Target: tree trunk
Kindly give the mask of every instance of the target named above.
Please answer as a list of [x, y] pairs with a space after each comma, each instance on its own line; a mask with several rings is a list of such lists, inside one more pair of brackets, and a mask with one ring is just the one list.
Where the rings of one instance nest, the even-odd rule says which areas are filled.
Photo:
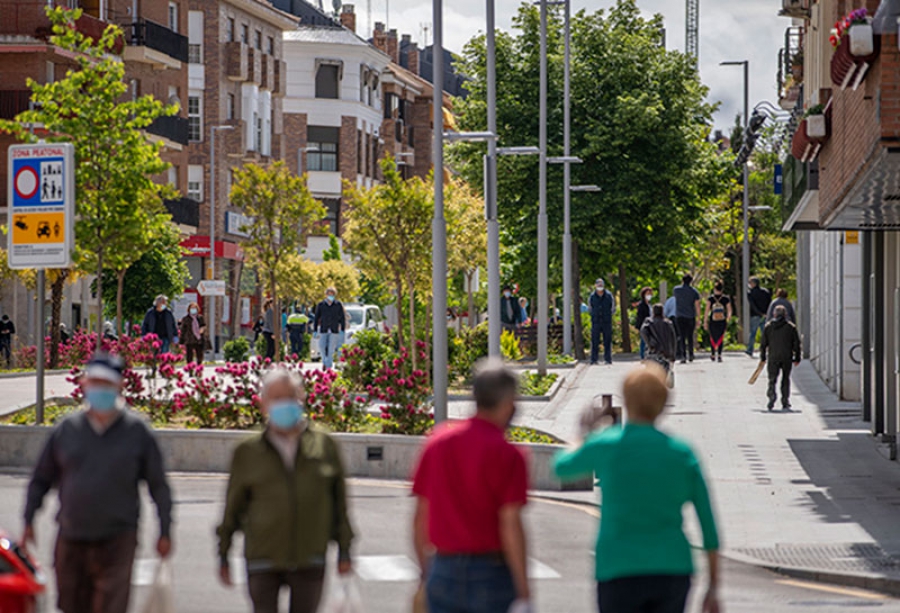
[[475, 309], [475, 302], [473, 288], [474, 272], [466, 272], [468, 300], [468, 326], [471, 328], [478, 324]]
[[241, 282], [243, 271], [243, 261], [236, 261], [235, 278], [236, 280], [232, 294], [231, 333], [231, 339], [237, 338], [240, 334], [241, 324]]
[[123, 332], [123, 305], [124, 281], [127, 270], [119, 270], [117, 273], [117, 283], [116, 306], [116, 317], [117, 335], [122, 338]]
[[[279, 362], [281, 354], [281, 317], [280, 300], [276, 293], [276, 281], [275, 272], [270, 273], [270, 292], [273, 302], [273, 332], [275, 347], [275, 354], [273, 359], [273, 363]], [[215, 313], [211, 314], [214, 318]]]
[[743, 309], [744, 301], [743, 296], [747, 289], [742, 282], [742, 268], [736, 250], [732, 252], [735, 254], [732, 260], [732, 266], [735, 282], [736, 293], [735, 300], [735, 309], [738, 318], [739, 342], [745, 342], [747, 333], [744, 329]]
[[572, 276], [574, 280], [572, 290], [573, 294], [572, 299], [574, 312], [573, 317], [574, 326], [573, 329], [574, 340], [573, 347], [576, 360], [586, 360], [584, 341], [584, 334], [581, 313], [581, 306], [582, 300], [580, 294], [580, 266], [578, 253], [579, 253], [577, 241], [572, 241], [572, 262], [573, 272]]
[[69, 269], [62, 269], [58, 273], [51, 286], [51, 300], [50, 353], [49, 366], [52, 370], [58, 367], [59, 359], [60, 328], [61, 310], [64, 286], [69, 274]]
[[403, 297], [403, 285], [401, 279], [396, 279], [396, 288], [397, 292], [396, 296], [397, 324], [398, 348], [404, 346], [404, 329], [403, 314], [404, 310]]
[[621, 325], [622, 335], [622, 349], [624, 353], [632, 353], [630, 331], [628, 290], [627, 287], [626, 268], [624, 264], [619, 264], [619, 292]]
[[417, 368], [416, 334], [415, 309], [415, 294], [412, 281], [410, 278], [408, 281], [410, 287], [409, 292], [409, 310], [410, 328], [409, 345], [408, 349], [412, 359], [412, 364], [413, 370]]
[[97, 268], [97, 281], [96, 283], [97, 289], [98, 322], [97, 331], [96, 351], [100, 351], [102, 347], [103, 311], [103, 282], [102, 278], [103, 268], [103, 250], [99, 250], [97, 255], [98, 259]]

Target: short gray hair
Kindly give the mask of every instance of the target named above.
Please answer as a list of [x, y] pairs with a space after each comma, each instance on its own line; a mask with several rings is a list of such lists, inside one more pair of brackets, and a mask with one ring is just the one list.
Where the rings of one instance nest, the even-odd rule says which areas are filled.
[[168, 302], [168, 300], [167, 296], [161, 294], [156, 297], [154, 301], [154, 304], [158, 304], [162, 301], [163, 302]]
[[272, 386], [282, 383], [286, 383], [299, 392], [305, 391], [302, 378], [295, 372], [282, 367], [278, 367], [270, 370], [263, 376], [261, 384], [261, 396], [265, 397]]
[[787, 313], [787, 308], [783, 305], [778, 305], [774, 307], [773, 315], [776, 317], [786, 317]]
[[476, 366], [473, 381], [473, 393], [477, 409], [492, 410], [511, 397], [515, 397], [518, 391], [518, 379], [514, 373], [505, 366], [501, 360], [495, 358], [480, 361]]

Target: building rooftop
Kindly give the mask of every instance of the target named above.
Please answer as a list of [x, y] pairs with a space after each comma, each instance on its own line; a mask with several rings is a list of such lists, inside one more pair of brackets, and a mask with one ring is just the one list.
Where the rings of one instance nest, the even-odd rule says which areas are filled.
[[297, 29], [284, 32], [283, 37], [285, 41], [293, 41], [328, 44], [337, 44], [354, 45], [368, 47], [369, 44], [351, 31], [345, 28], [339, 26], [335, 27], [315, 26], [305, 25], [301, 24]]

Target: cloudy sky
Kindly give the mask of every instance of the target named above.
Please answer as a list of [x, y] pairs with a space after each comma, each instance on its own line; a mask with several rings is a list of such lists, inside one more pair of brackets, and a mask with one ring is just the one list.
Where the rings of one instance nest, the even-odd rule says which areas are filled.
[[[783, 45], [784, 32], [791, 20], [776, 16], [780, 3], [772, 0], [701, 0], [700, 47], [701, 77], [710, 88], [710, 100], [722, 102], [722, 106], [716, 118], [716, 128], [728, 128], [742, 108], [742, 72], [740, 67], [719, 67], [719, 61], [749, 59], [750, 65], [751, 107], [761, 99], [777, 102], [776, 79], [778, 49]], [[388, 1], [390, 10], [389, 27], [411, 35], [420, 42], [425, 40], [424, 27], [432, 24], [431, 3], [426, 0], [370, 0], [373, 21], [384, 21]], [[484, 0], [444, 0], [444, 31], [445, 47], [458, 52], [469, 38], [484, 28]], [[668, 47], [684, 49], [685, 7], [683, 0], [638, 0], [639, 7], [648, 13], [662, 13], [666, 21]], [[519, 6], [519, 0], [496, 0], [497, 21], [500, 28], [509, 30], [512, 18]], [[583, 8], [593, 10], [613, 6], [616, 0], [573, 0], [573, 12]], [[362, 33], [367, 27], [367, 0], [355, 0], [358, 17], [358, 28]], [[429, 31], [428, 42], [433, 37]]]

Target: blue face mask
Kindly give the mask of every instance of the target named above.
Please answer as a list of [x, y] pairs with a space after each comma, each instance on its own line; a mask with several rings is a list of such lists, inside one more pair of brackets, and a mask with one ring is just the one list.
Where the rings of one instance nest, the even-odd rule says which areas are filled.
[[304, 416], [303, 408], [296, 400], [281, 400], [273, 403], [269, 408], [268, 422], [281, 430], [289, 430], [294, 428], [300, 423]]
[[119, 394], [117, 388], [107, 387], [92, 387], [85, 390], [85, 400], [90, 408], [95, 411], [105, 413], [117, 409]]
[[335, 299], [335, 296], [331, 295], [326, 295], [326, 301], [330, 303], [333, 303]]

